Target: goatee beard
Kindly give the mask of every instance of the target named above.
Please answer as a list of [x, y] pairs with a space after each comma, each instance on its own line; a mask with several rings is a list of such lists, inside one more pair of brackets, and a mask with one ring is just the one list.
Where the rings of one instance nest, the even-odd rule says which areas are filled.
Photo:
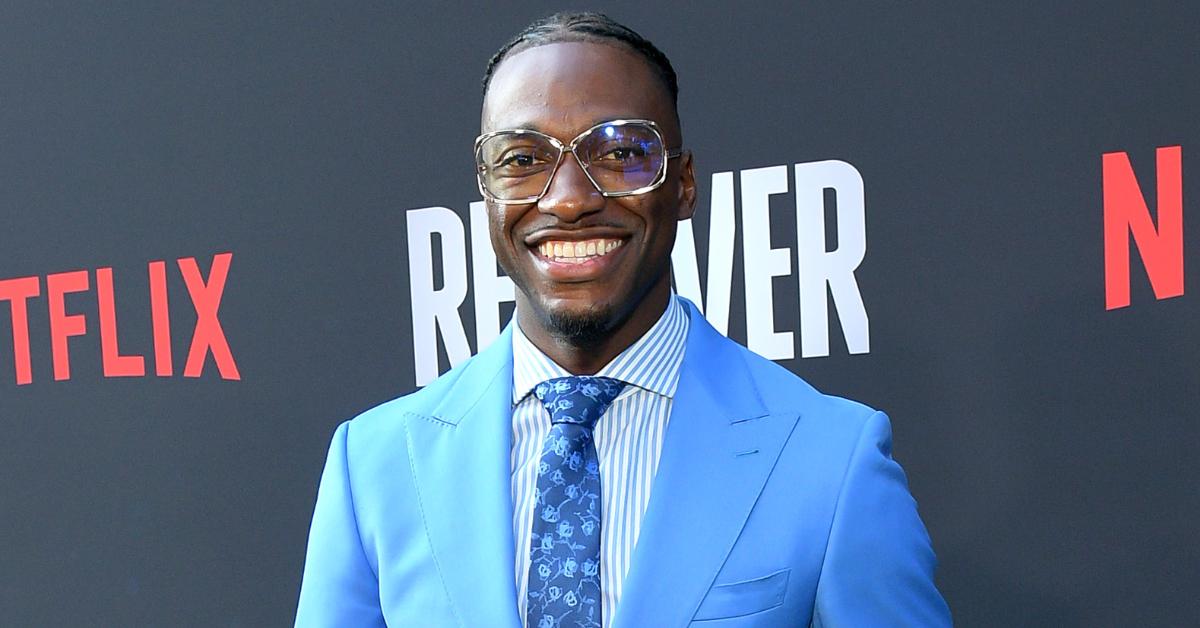
[[607, 335], [611, 329], [611, 322], [606, 311], [596, 309], [581, 313], [552, 311], [548, 313], [548, 328], [560, 339], [576, 346], [593, 346], [599, 344]]

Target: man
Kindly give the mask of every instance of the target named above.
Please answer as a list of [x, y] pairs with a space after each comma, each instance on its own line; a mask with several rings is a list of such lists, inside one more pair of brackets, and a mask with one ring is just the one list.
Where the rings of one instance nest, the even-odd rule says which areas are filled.
[[477, 159], [481, 192], [488, 203], [491, 241], [499, 261], [517, 287], [515, 321], [493, 345], [419, 392], [382, 405], [338, 427], [333, 439], [314, 514], [296, 625], [301, 626], [615, 626], [948, 626], [949, 611], [932, 583], [934, 557], [902, 472], [890, 456], [890, 429], [886, 416], [853, 402], [821, 395], [795, 376], [723, 337], [670, 288], [670, 256], [678, 222], [692, 216], [696, 195], [693, 160], [683, 143], [676, 111], [676, 79], [667, 58], [639, 35], [599, 14], [561, 14], [537, 22], [497, 53], [488, 66]]

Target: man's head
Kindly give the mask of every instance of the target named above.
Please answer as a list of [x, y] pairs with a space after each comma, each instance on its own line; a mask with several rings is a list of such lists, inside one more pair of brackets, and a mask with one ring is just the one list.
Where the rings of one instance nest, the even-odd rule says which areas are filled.
[[507, 57], [527, 48], [550, 43], [574, 41], [605, 42], [616, 45], [623, 45], [640, 54], [653, 69], [668, 92], [677, 117], [678, 86], [676, 74], [668, 58], [651, 42], [629, 28], [600, 13], [590, 12], [562, 12], [534, 21], [493, 55], [488, 63], [482, 83], [485, 96], [496, 67]]
[[[539, 199], [509, 204], [489, 200], [490, 237], [500, 263], [518, 287], [517, 302], [522, 330], [533, 339], [572, 345], [623, 348], [651, 326], [665, 307], [670, 288], [670, 257], [678, 221], [690, 217], [696, 200], [691, 154], [687, 151], [665, 158], [663, 182], [651, 191], [623, 196], [603, 192], [569, 151], [563, 157]], [[488, 64], [481, 124], [483, 134], [514, 129], [532, 130], [566, 144], [598, 123], [624, 119], [640, 119], [655, 122], [665, 152], [682, 148], [682, 138], [677, 114], [675, 75], [666, 57], [640, 35], [598, 14], [561, 14], [536, 22], [498, 52]], [[555, 253], [558, 248], [574, 253], [577, 246], [583, 257]], [[619, 147], [609, 157], [629, 155], [629, 151]]]

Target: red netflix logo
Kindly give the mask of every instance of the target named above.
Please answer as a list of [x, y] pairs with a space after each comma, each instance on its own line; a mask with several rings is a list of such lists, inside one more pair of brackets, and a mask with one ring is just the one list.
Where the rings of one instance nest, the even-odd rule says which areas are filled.
[[[240, 375], [218, 318], [218, 312], [233, 253], [223, 253], [214, 256], [207, 281], [203, 278], [195, 258], [178, 258], [177, 264], [196, 312], [197, 319], [183, 373], [183, 377], [200, 377], [207, 353], [212, 352], [220, 376], [227, 380], [240, 380]], [[87, 334], [87, 322], [84, 314], [71, 314], [66, 311], [65, 294], [89, 291], [91, 274], [85, 270], [48, 274], [45, 282], [47, 296], [54, 380], [69, 380], [71, 375], [68, 338]], [[122, 355], [119, 349], [112, 267], [95, 269], [95, 286], [98, 309], [103, 372], [105, 377], [140, 377], [146, 375], [145, 358], [137, 354]], [[41, 278], [34, 276], [0, 280], [0, 301], [9, 301], [12, 324], [13, 350], [17, 385], [32, 383], [32, 370], [28, 318], [28, 300], [41, 295]], [[165, 261], [151, 261], [148, 267], [155, 374], [166, 377], [174, 374]]]
[[1184, 295], [1181, 146], [1159, 147], [1156, 152], [1157, 205], [1157, 230], [1126, 152], [1105, 153], [1102, 159], [1103, 186], [1106, 310], [1130, 306], [1130, 266], [1129, 233], [1133, 237], [1157, 301]]

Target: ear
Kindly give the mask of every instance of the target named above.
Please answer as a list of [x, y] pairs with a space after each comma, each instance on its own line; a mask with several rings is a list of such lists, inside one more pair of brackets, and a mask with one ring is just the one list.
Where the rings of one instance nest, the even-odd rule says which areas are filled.
[[687, 220], [693, 216], [696, 202], [696, 186], [693, 162], [693, 155], [691, 151], [684, 151], [680, 157], [680, 170], [678, 192], [678, 221]]

